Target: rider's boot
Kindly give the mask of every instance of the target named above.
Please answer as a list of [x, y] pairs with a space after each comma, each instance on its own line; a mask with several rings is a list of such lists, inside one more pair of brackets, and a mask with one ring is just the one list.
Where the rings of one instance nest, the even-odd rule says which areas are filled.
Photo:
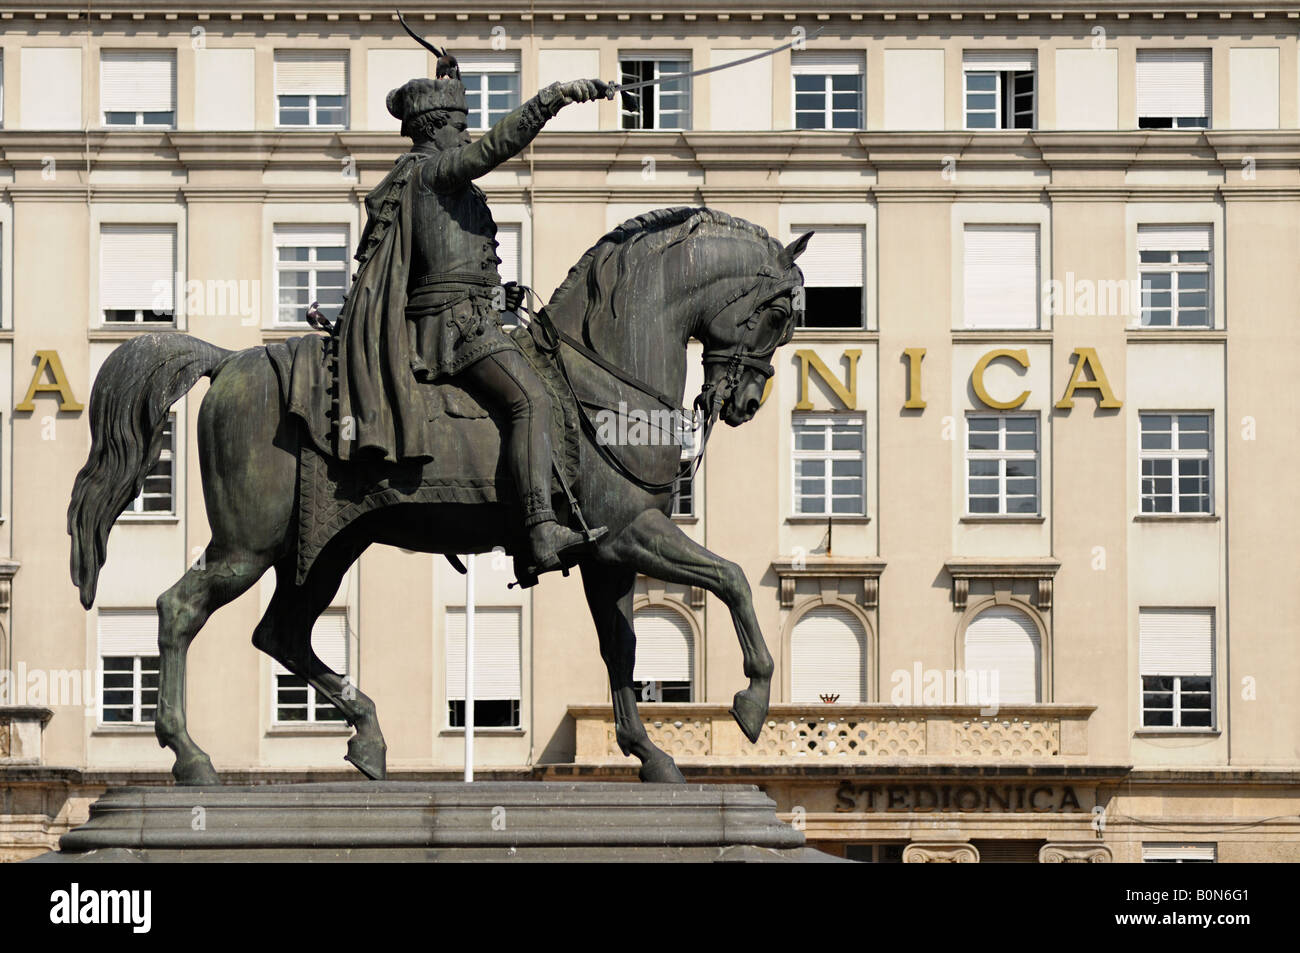
[[589, 535], [574, 531], [552, 520], [534, 524], [529, 531], [529, 540], [532, 556], [532, 564], [535, 574], [560, 568], [581, 550], [603, 537], [607, 531], [603, 526], [591, 530]]

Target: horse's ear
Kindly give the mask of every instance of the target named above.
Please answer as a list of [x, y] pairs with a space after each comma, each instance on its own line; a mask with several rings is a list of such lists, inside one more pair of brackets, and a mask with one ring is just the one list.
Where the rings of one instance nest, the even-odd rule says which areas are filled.
[[813, 231], [808, 231], [794, 240], [786, 247], [786, 251], [792, 262], [798, 258], [804, 251], [814, 233]]

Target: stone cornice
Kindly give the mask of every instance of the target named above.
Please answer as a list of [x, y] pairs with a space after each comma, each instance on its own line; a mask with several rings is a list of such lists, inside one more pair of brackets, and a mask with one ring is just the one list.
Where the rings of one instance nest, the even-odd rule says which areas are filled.
[[[1168, 20], [1179, 24], [1194, 16], [1217, 26], [1224, 19], [1256, 20], [1271, 17], [1296, 18], [1300, 13], [1294, 3], [1248, 2], [1241, 0], [1182, 0], [1178, 4], [1148, 0], [1128, 0], [1100, 5], [1093, 0], [923, 0], [891, 0], [887, 3], [846, 0], [797, 0], [779, 5], [739, 0], [660, 0], [643, 13], [623, 13], [603, 0], [500, 0], [488, 10], [472, 8], [461, 0], [427, 0], [406, 10], [412, 22], [533, 20], [544, 23], [633, 20], [640, 21], [734, 20], [747, 23], [811, 20], [938, 21], [1015, 22], [1039, 18]], [[91, 17], [132, 20], [190, 18], [251, 21], [355, 19], [364, 22], [392, 21], [391, 5], [350, 0], [320, 0], [308, 6], [294, 0], [237, 1], [219, 12], [182, 0], [97, 0]], [[9, 4], [5, 16], [68, 20], [86, 16], [86, 4], [61, 0], [21, 0]]]

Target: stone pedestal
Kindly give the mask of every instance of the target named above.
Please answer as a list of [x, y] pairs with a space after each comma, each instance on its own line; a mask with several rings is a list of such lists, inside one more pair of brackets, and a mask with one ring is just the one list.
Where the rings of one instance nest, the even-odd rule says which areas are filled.
[[36, 858], [35, 862], [403, 861], [408, 862], [485, 861], [784, 861], [835, 860], [804, 846], [804, 835], [776, 818], [774, 802], [751, 785], [518, 782], [353, 782], [249, 786], [126, 788], [109, 791], [91, 807], [89, 821], [61, 837], [59, 851]]

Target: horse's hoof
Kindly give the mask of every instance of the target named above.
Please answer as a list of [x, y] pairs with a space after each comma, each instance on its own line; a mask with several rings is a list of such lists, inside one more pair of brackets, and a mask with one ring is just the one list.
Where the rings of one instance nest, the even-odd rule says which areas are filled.
[[386, 776], [386, 745], [381, 742], [377, 744], [360, 740], [359, 736], [353, 736], [348, 745], [348, 751], [344, 758], [372, 780], [384, 780]]
[[172, 769], [173, 775], [179, 785], [194, 786], [218, 786], [221, 782], [208, 756], [204, 755], [199, 755], [182, 760], [178, 758]]
[[672, 758], [666, 754], [660, 754], [643, 763], [639, 772], [639, 777], [642, 782], [651, 783], [668, 783], [685, 784], [685, 779]]
[[748, 740], [752, 743], [758, 742], [768, 710], [767, 699], [759, 700], [747, 689], [739, 692], [735, 695], [730, 713], [737, 723]]

